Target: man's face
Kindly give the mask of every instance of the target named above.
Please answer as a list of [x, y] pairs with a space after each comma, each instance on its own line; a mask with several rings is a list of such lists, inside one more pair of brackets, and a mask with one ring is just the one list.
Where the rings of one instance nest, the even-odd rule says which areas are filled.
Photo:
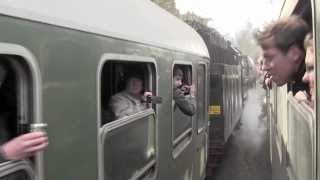
[[275, 47], [270, 47], [263, 49], [264, 60], [263, 62], [262, 69], [263, 71], [267, 71], [271, 76], [271, 80], [275, 82], [277, 86], [281, 86], [285, 84], [289, 81], [291, 76], [294, 71], [293, 60], [289, 58], [288, 53], [283, 52], [279, 49]]
[[182, 85], [182, 76], [174, 76], [173, 78], [173, 82], [175, 87], [178, 87]]
[[127, 87], [126, 88], [128, 93], [133, 94], [131, 95], [136, 95], [136, 96], [140, 95], [141, 92], [143, 87], [143, 83], [141, 79], [136, 78], [132, 77], [134, 78], [130, 78], [128, 81]]
[[310, 89], [311, 99], [312, 102], [315, 102], [315, 69], [314, 71], [315, 62], [314, 49], [313, 47], [309, 47], [308, 49], [307, 47], [305, 61], [306, 67], [306, 71], [303, 77], [303, 81], [307, 83], [308, 83]]

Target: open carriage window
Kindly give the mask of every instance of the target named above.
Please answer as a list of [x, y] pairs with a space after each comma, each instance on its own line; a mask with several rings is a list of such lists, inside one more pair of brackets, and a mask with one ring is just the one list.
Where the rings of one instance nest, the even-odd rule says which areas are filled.
[[101, 70], [100, 81], [101, 114], [100, 135], [101, 142], [100, 151], [103, 175], [105, 179], [121, 180], [124, 179], [143, 179], [155, 176], [156, 169], [156, 125], [156, 121], [154, 99], [154, 95], [156, 95], [156, 69], [154, 63], [146, 62], [129, 61], [119, 60], [108, 60], [103, 65]]
[[32, 83], [31, 76], [26, 64], [22, 63], [21, 59], [18, 57], [0, 55], [0, 116], [1, 120], [0, 121], [1, 125], [0, 126], [0, 138], [1, 144], [17, 136], [25, 133], [29, 131], [29, 127], [33, 118], [32, 99], [31, 97], [32, 87], [30, 84]]
[[[10, 55], [0, 55], [0, 130], [0, 146], [23, 134], [30, 132], [30, 127], [35, 118], [33, 96], [33, 83], [36, 83], [32, 78], [31, 71], [28, 65], [22, 57]], [[5, 158], [2, 156], [1, 161], [0, 179], [12, 179], [13, 177], [19, 179], [33, 179], [33, 168], [31, 168], [30, 163], [35, 163], [33, 156], [28, 159], [24, 159], [24, 161], [14, 161], [6, 162]], [[36, 164], [32, 165], [36, 167]]]
[[14, 137], [18, 134], [17, 125], [17, 95], [15, 79], [15, 74], [8, 60], [3, 57], [1, 57], [0, 68], [0, 79], [1, 83], [0, 90], [0, 119], [1, 117], [0, 123], [1, 133], [0, 138], [1, 144], [6, 142]]
[[[314, 35], [317, 33], [314, 33], [313, 18], [311, 5], [311, 1], [305, 1], [297, 3], [296, 8], [290, 16], [297, 16], [303, 20], [308, 26], [309, 32], [305, 35], [304, 40], [301, 45], [304, 51], [303, 56], [303, 60], [302, 64], [303, 64], [298, 72], [294, 75], [299, 78], [303, 82], [305, 87], [301, 88], [293, 84], [289, 84], [288, 89], [293, 91], [294, 97], [298, 99], [300, 102], [304, 102], [312, 108], [314, 107], [315, 99], [315, 78], [316, 80], [315, 67], [316, 69], [315, 63], [316, 55], [315, 40]], [[298, 26], [301, 30], [302, 25]], [[294, 91], [296, 87], [296, 92]]]
[[191, 137], [192, 131], [192, 117], [196, 110], [196, 106], [194, 96], [192, 92], [192, 77], [192, 65], [175, 64], [173, 68], [173, 85], [172, 89], [173, 95], [173, 106], [172, 104], [173, 118], [172, 122], [173, 130], [172, 128], [173, 134], [173, 141], [174, 147], [181, 142], [187, 137]]
[[150, 99], [155, 93], [155, 68], [152, 63], [140, 62], [118, 61], [107, 61], [104, 65], [101, 73], [101, 99], [102, 111], [101, 113], [102, 125], [113, 121], [125, 117], [132, 115], [145, 110], [149, 108], [152, 108], [152, 104], [150, 103]]

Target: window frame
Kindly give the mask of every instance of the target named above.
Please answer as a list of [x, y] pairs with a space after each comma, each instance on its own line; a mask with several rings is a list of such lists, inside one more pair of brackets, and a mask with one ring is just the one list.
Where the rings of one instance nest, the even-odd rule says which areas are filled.
[[[157, 148], [156, 131], [157, 133], [156, 126], [156, 117], [155, 113], [152, 109], [148, 109], [145, 111], [143, 111], [135, 114], [131, 116], [129, 116], [122, 118], [118, 121], [114, 121], [104, 125], [101, 129], [102, 136], [101, 138], [102, 144], [101, 144], [104, 151], [104, 141], [109, 135], [111, 133], [116, 130], [132, 124], [142, 120], [142, 118], [151, 116], [152, 114], [154, 117], [154, 130], [155, 132], [154, 137], [155, 145], [154, 143], [155, 148], [154, 157], [142, 168], [141, 168], [137, 170], [135, 175], [131, 177], [133, 180], [138, 179], [142, 177], [153, 167], [155, 168], [151, 179], [155, 179], [157, 172], [157, 159], [158, 157], [157, 152]], [[104, 164], [102, 164], [102, 169], [104, 169]], [[102, 154], [102, 158], [104, 159], [104, 154]]]
[[[313, 110], [314, 110], [316, 118], [316, 129], [320, 129], [320, 125], [319, 121], [320, 117], [320, 111], [319, 107], [320, 97], [319, 98], [320, 93], [319, 88], [320, 90], [320, 61], [319, 63], [320, 57], [320, 49], [319, 51], [320, 45], [320, 32], [319, 34], [320, 28], [320, 0], [311, 0], [312, 27], [313, 31], [313, 40], [315, 52], [314, 51], [315, 59], [315, 65], [314, 63], [315, 71], [315, 93], [315, 102]], [[316, 171], [319, 172], [320, 170], [320, 165], [319, 167], [320, 161], [320, 156], [317, 156], [317, 166]], [[317, 152], [315, 153], [319, 154], [320, 144], [320, 138], [317, 138]], [[320, 131], [318, 130], [316, 132], [316, 136], [319, 137], [320, 135]]]
[[31, 164], [28, 162], [24, 160], [20, 161], [8, 161], [0, 164], [0, 178], [4, 177], [5, 176], [13, 174], [18, 171], [23, 170], [27, 173], [30, 178], [30, 180], [34, 180], [35, 178], [34, 172], [31, 167]]
[[[104, 180], [104, 176], [103, 147], [102, 141], [101, 134], [106, 125], [114, 125], [118, 123], [123, 123], [123, 126], [127, 124], [121, 120], [123, 119], [127, 119], [126, 117], [109, 123], [101, 126], [102, 119], [101, 114], [102, 110], [101, 93], [101, 81], [103, 69], [105, 64], [109, 61], [125, 62], [142, 63], [148, 63], [153, 65], [155, 73], [153, 71], [155, 77], [154, 81], [156, 81], [151, 85], [154, 85], [153, 89], [155, 94], [153, 95], [158, 95], [158, 67], [155, 59], [151, 57], [133, 55], [129, 55], [109, 53], [104, 53], [106, 54], [102, 54], [97, 66], [96, 81], [96, 89], [97, 95], [96, 93], [97, 109], [97, 123], [96, 121], [97, 128], [98, 156], [97, 155], [98, 161], [98, 180]], [[158, 111], [158, 106], [155, 106], [155, 108], [150, 108], [154, 110], [155, 118], [155, 147], [156, 155], [155, 159], [156, 161], [154, 177], [158, 176], [157, 175], [158, 169], [158, 128], [158, 116], [156, 115]], [[148, 111], [148, 108], [146, 111], [142, 111], [142, 113]], [[128, 115], [129, 119], [133, 116], [129, 116]], [[150, 78], [149, 81], [153, 81]], [[134, 119], [129, 121], [135, 121]]]
[[[27, 68], [28, 68], [26, 72], [30, 73], [31, 85], [31, 92], [29, 92], [31, 96], [30, 99], [32, 102], [32, 112], [30, 112], [33, 118], [32, 123], [42, 123], [42, 82], [40, 68], [37, 60], [33, 54], [26, 48], [18, 44], [6, 43], [0, 42], [0, 55], [11, 57], [16, 56], [21, 58], [22, 63], [26, 64]], [[44, 179], [44, 163], [43, 152], [37, 152], [34, 157], [34, 168], [29, 167], [33, 170], [35, 175], [33, 178], [36, 180], [40, 180]], [[20, 164], [11, 164], [14, 166]], [[15, 60], [18, 61], [20, 60]], [[0, 163], [3, 164], [5, 163]]]
[[[198, 85], [199, 78], [198, 74], [200, 70], [199, 69], [200, 66], [204, 66], [204, 80], [205, 78], [204, 87], [204, 97], [205, 103], [203, 112], [203, 116], [206, 123], [205, 123], [203, 127], [199, 127], [199, 117], [197, 117], [197, 133], [199, 134], [205, 130], [208, 123], [208, 113], [206, 113], [208, 108], [208, 81], [209, 83], [208, 74], [208, 64], [203, 62], [202, 62], [197, 65], [197, 98], [198, 100], [199, 98], [199, 89]], [[197, 107], [197, 113], [198, 111], [198, 106]], [[198, 105], [198, 101], [197, 104]]]

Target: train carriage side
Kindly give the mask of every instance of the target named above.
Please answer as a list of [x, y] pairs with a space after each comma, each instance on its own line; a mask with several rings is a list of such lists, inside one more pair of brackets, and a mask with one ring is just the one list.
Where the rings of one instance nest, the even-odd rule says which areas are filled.
[[[298, 102], [293, 96], [291, 92], [287, 93], [287, 86], [274, 88], [268, 92], [268, 116], [270, 132], [270, 157], [273, 174], [273, 179], [288, 179], [292, 180], [305, 179], [315, 180], [319, 179], [319, 135], [318, 126], [319, 112], [317, 104], [313, 109], [303, 102]], [[289, 16], [293, 14], [300, 16], [312, 27], [315, 39], [316, 59], [319, 59], [319, 53], [318, 49], [319, 45], [319, 1], [299, 0], [301, 1], [291, 1], [287, 0], [284, 3], [280, 17], [281, 18]], [[317, 90], [316, 94], [319, 94], [319, 62], [316, 60], [317, 69], [316, 81]], [[317, 98], [317, 102], [319, 102], [318, 95]]]
[[[207, 149], [207, 113], [209, 56], [205, 45], [199, 35], [189, 27], [149, 1], [122, 1], [112, 0], [106, 2], [98, 1], [80, 1], [76, 3], [59, 0], [54, 1], [32, 0], [25, 3], [18, 1], [0, 1], [0, 63], [6, 67], [9, 73], [1, 92], [8, 93], [13, 96], [1, 95], [1, 99], [6, 98], [6, 107], [13, 114], [9, 131], [14, 136], [26, 132], [23, 127], [41, 123], [48, 124], [46, 130], [50, 143], [46, 151], [23, 161], [0, 162], [0, 178], [6, 180], [17, 176], [24, 180], [83, 179], [112, 180], [137, 179], [169, 179], [184, 180], [193, 179], [197, 180], [204, 179]], [[152, 92], [159, 100], [146, 110], [117, 120], [109, 117], [108, 102], [111, 96], [123, 89], [127, 71], [134, 69], [139, 70], [143, 75], [144, 88]], [[181, 67], [187, 75], [187, 81], [196, 85], [196, 92], [198, 108], [194, 117], [174, 116], [172, 96], [172, 71], [175, 66]], [[97, 11], [88, 14], [83, 14], [88, 7]], [[166, 27], [171, 27], [172, 31], [166, 31]], [[139, 19], [139, 21], [129, 21], [132, 19]]]

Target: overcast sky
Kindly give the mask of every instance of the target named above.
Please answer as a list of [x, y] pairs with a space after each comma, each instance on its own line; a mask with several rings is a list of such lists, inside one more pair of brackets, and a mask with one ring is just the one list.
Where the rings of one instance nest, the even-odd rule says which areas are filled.
[[262, 27], [264, 24], [269, 22], [273, 19], [277, 19], [283, 3], [283, 0], [175, 0], [177, 8], [179, 9], [182, 14], [186, 13], [187, 11], [191, 11], [203, 17], [210, 18], [212, 19], [208, 26], [215, 27], [218, 31], [224, 35], [228, 34], [232, 36], [238, 31], [242, 29], [246, 25], [248, 21], [252, 23], [254, 27]]

